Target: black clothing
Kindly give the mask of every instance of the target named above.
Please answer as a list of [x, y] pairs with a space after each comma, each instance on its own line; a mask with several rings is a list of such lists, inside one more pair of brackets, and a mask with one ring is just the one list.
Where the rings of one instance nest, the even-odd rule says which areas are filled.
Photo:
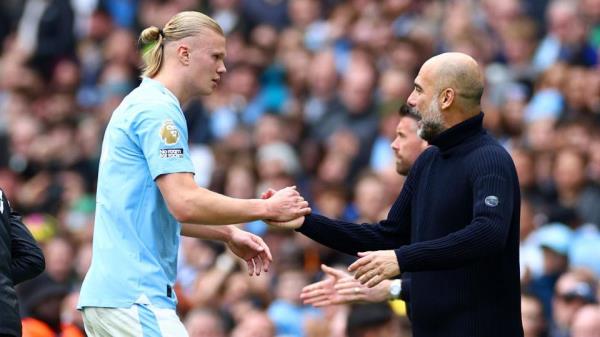
[[482, 127], [483, 112], [443, 132], [431, 142], [432, 146], [419, 157], [409, 173], [402, 191], [385, 220], [373, 225], [362, 225], [333, 220], [317, 215], [309, 215], [298, 230], [313, 239], [335, 249], [351, 254], [362, 251], [395, 249], [401, 273], [410, 272], [410, 283], [403, 286], [404, 298], [410, 297], [409, 306], [414, 336], [473, 337], [516, 337], [523, 336], [520, 307], [519, 263], [518, 259], [520, 198], [518, 181], [512, 160], [509, 155]]
[[22, 222], [20, 215], [12, 210], [2, 190], [0, 190], [0, 334], [6, 334], [12, 336], [21, 336], [21, 321], [19, 315], [18, 304], [14, 286], [21, 282], [34, 277], [41, 273], [45, 267], [45, 261], [41, 250], [36, 243], [31, 234]]

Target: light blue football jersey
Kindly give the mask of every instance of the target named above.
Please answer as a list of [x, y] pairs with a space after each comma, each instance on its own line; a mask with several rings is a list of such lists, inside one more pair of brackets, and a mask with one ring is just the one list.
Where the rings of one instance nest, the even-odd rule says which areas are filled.
[[159, 82], [145, 77], [141, 84], [127, 96], [113, 114], [104, 135], [99, 171], [93, 243], [93, 256], [91, 266], [82, 285], [78, 307], [129, 307], [135, 303], [150, 304], [163, 308], [175, 308], [176, 298], [172, 287], [176, 278], [177, 253], [180, 240], [180, 224], [170, 213], [155, 180], [159, 175], [180, 172], [195, 172], [189, 154], [187, 125], [177, 98]]

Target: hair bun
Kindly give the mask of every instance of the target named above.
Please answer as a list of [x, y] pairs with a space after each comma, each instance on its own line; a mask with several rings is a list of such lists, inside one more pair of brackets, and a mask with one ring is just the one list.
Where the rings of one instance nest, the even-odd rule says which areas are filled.
[[158, 41], [161, 35], [160, 33], [161, 33], [160, 29], [154, 26], [152, 26], [143, 30], [140, 35], [140, 41], [144, 44], [150, 43], [156, 41]]

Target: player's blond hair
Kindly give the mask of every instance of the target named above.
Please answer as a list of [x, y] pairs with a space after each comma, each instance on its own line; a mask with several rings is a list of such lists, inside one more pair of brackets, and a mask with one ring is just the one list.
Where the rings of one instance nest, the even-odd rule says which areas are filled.
[[165, 25], [162, 30], [154, 26], [148, 27], [141, 32], [139, 39], [143, 47], [143, 59], [144, 63], [143, 72], [143, 76], [154, 77], [160, 70], [163, 62], [164, 54], [164, 44], [169, 41], [176, 41], [191, 36], [197, 35], [207, 30], [212, 31], [224, 36], [224, 32], [217, 22], [208, 16], [196, 11], [184, 11], [173, 16]]

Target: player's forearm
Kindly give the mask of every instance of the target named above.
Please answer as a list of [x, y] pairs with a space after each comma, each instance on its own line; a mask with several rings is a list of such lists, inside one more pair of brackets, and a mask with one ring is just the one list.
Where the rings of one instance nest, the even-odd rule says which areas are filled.
[[[274, 219], [281, 218], [282, 211], [276, 202], [270, 200], [252, 199], [238, 199], [225, 196], [197, 186], [194, 181], [191, 173], [174, 173], [158, 176], [156, 182], [171, 214], [181, 223], [188, 223], [210, 225], [221, 225], [243, 223], [261, 219]], [[281, 194], [287, 197], [278, 199], [285, 207], [285, 202], [297, 197], [296, 192], [289, 188]], [[289, 207], [288, 213], [295, 217], [303, 215], [310, 209], [299, 210], [295, 212], [293, 207]]]
[[175, 212], [179, 221], [189, 223], [209, 225], [219, 225], [243, 223], [261, 219], [266, 219], [270, 216], [266, 201], [258, 199], [238, 199], [225, 196], [208, 190], [203, 188], [197, 188], [183, 194]]
[[225, 242], [230, 238], [233, 230], [233, 226], [210, 226], [193, 224], [187, 223], [183, 223], [181, 229], [181, 235], [198, 238], [210, 240], [216, 240]]

